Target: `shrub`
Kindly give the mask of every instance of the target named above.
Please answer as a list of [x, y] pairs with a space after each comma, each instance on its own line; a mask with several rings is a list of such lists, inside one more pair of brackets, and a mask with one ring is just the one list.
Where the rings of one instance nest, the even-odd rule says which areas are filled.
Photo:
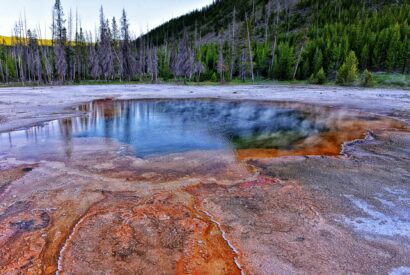
[[316, 74], [312, 74], [309, 78], [309, 80], [308, 80], [310, 84], [317, 84], [321, 85], [325, 83], [326, 81], [326, 76], [323, 68], [321, 68]]
[[372, 76], [371, 72], [370, 72], [366, 69], [363, 74], [363, 75], [362, 85], [365, 87], [370, 87], [374, 86], [373, 76]]
[[312, 73], [308, 80], [309, 83], [312, 84], [316, 84], [316, 82], [317, 82], [314, 74]]
[[214, 72], [211, 77], [211, 81], [214, 82], [218, 82], [218, 77], [216, 73], [217, 72]]

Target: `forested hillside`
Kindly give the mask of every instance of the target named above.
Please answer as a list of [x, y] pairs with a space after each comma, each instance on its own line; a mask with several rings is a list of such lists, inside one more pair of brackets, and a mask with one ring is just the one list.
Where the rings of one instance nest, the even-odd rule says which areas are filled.
[[410, 3], [406, 0], [331, 0], [327, 1], [311, 0], [290, 1], [282, 0], [220, 0], [209, 6], [168, 22], [136, 40], [132, 40], [128, 32], [129, 24], [125, 10], [118, 24], [115, 18], [108, 20], [101, 9], [100, 26], [94, 42], [93, 35], [81, 28], [71, 15], [65, 16], [60, 1], [56, 0], [54, 8], [53, 46], [38, 46], [38, 33], [23, 28], [21, 22], [16, 25], [16, 42], [13, 46], [0, 45], [0, 80], [7, 83], [12, 81], [48, 83], [76, 82], [90, 79], [105, 80], [150, 80], [154, 82], [167, 80], [218, 81], [271, 79], [280, 80], [306, 80], [320, 84], [328, 80], [335, 80], [341, 84], [355, 84], [359, 73], [365, 71], [365, 79], [371, 83], [371, 71], [394, 72], [407, 75], [410, 70]]
[[[283, 80], [316, 78], [312, 80], [320, 81], [321, 68], [328, 79], [336, 79], [337, 72], [351, 52], [353, 62], [358, 64], [359, 70], [365, 70], [408, 73], [410, 69], [410, 31], [409, 27], [410, 7], [407, 1], [333, 0], [329, 1], [307, 0], [296, 1], [260, 0], [216, 1], [214, 5], [173, 20], [149, 33], [145, 38], [157, 45], [165, 45], [174, 44], [177, 39], [182, 40], [184, 31], [188, 33], [197, 53], [197, 57], [204, 66], [201, 79], [223, 78], [223, 70], [225, 79], [240, 78], [252, 78], [252, 70], [255, 78], [266, 78]], [[175, 45], [167, 46], [170, 52]], [[319, 74], [319, 79], [315, 76]]]

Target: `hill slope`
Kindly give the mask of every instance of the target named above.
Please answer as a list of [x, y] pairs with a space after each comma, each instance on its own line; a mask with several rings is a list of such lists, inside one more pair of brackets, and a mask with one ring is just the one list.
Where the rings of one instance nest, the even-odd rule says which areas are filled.
[[68, 43], [65, 35], [67, 28], [60, 1], [56, 0], [59, 5], [54, 5], [55, 19], [54, 25], [59, 27], [60, 38], [50, 48], [47, 41], [38, 44], [36, 36], [26, 35], [31, 38], [28, 44], [25, 40], [13, 42], [11, 38], [3, 39], [5, 45], [0, 44], [0, 82], [62, 83], [66, 81], [77, 82], [93, 80], [116, 81], [128, 80], [153, 81], [173, 79], [220, 82], [242, 80], [301, 80], [321, 84], [332, 79], [343, 85], [359, 84], [359, 77], [362, 71], [364, 76], [361, 84], [370, 86], [374, 80], [370, 71], [396, 73], [405, 78], [400, 83], [410, 83], [410, 77], [402, 75], [410, 73], [410, 0], [220, 0], [207, 7], [172, 20], [134, 41], [130, 40], [129, 23], [124, 10], [118, 25], [114, 19], [110, 24], [101, 9], [99, 31], [93, 35], [81, 28], [75, 35], [77, 43]]
[[[410, 10], [408, 0], [331, 0], [327, 1], [311, 0], [288, 1], [278, 0], [220, 0], [209, 6], [172, 20], [150, 32], [140, 39], [155, 45], [178, 44], [185, 32], [192, 43], [198, 47], [198, 57], [205, 66], [203, 77], [210, 79], [218, 73], [218, 60], [226, 76], [250, 77], [252, 72], [262, 78], [291, 79], [306, 79], [318, 73], [322, 67], [328, 78], [336, 79], [336, 72], [347, 58], [349, 52], [354, 51], [360, 69], [368, 68], [375, 71], [391, 71], [405, 73], [410, 71], [410, 30], [409, 26]], [[222, 58], [218, 52], [223, 52]]]

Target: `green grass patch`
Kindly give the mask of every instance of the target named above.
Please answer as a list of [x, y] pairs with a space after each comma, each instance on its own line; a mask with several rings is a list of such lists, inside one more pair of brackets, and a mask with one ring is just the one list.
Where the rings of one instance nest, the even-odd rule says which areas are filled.
[[375, 87], [393, 87], [410, 88], [410, 75], [401, 74], [395, 73], [373, 73], [373, 78], [375, 85]]
[[[399, 88], [410, 89], [410, 75], [394, 73], [378, 72], [373, 72], [372, 75], [374, 84], [373, 88]], [[231, 81], [226, 81], [223, 85], [230, 86], [253, 85], [274, 85], [297, 86], [302, 86], [311, 85], [308, 80], [302, 80], [280, 81], [268, 79], [262, 79], [258, 78], [253, 82], [249, 79], [244, 81], [239, 79], [234, 79]], [[148, 78], [144, 78], [140, 80], [125, 81], [115, 80], [103, 81], [105, 80], [84, 80], [77, 82], [67, 82], [62, 85], [64, 86], [75, 85], [128, 85], [151, 84], [151, 80]], [[193, 81], [187, 81], [185, 82], [181, 79], [176, 80], [172, 79], [167, 80], [159, 79], [158, 84], [162, 84], [196, 86], [218, 86], [222, 84], [220, 82], [206, 81], [199, 82]], [[52, 84], [46, 84], [34, 82], [26, 82], [23, 84], [20, 82], [11, 82], [9, 83], [0, 83], [0, 87], [25, 87], [48, 86], [59, 85], [57, 82]], [[361, 74], [352, 86], [361, 86], [363, 75]], [[321, 86], [337, 86], [337, 84], [333, 81], [328, 80]]]

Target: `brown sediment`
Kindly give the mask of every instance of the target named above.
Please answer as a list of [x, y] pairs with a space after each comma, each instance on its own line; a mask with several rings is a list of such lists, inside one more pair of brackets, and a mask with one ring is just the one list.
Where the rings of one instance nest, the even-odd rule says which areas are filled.
[[400, 121], [386, 117], [372, 117], [368, 119], [354, 116], [344, 116], [339, 119], [328, 118], [330, 119], [327, 123], [330, 130], [311, 137], [296, 145], [295, 144], [295, 149], [286, 150], [274, 149], [240, 149], [236, 151], [237, 159], [242, 160], [257, 158], [268, 158], [292, 156], [337, 156], [341, 154], [343, 144], [356, 140], [363, 139], [370, 130], [376, 132], [392, 130], [406, 131], [410, 131], [406, 124]]
[[[107, 161], [102, 164], [90, 165], [85, 166], [80, 162], [74, 164], [75, 167], [85, 169], [90, 172], [99, 174], [109, 178], [124, 180], [128, 182], [147, 182], [151, 184], [182, 180], [197, 179], [203, 179], [205, 177], [214, 182], [217, 181], [221, 184], [235, 182], [251, 176], [251, 172], [245, 164], [237, 162], [232, 151], [212, 151], [208, 152], [200, 151], [190, 152], [180, 154], [173, 154], [165, 156], [151, 157], [143, 160], [137, 159], [133, 156], [125, 156]], [[218, 154], [218, 158], [214, 157]]]
[[30, 210], [33, 204], [26, 202], [16, 202], [16, 204], [9, 207], [0, 219], [0, 230], [1, 234], [0, 239], [0, 250], [1, 254], [0, 261], [0, 273], [5, 274], [9, 272], [17, 272], [20, 270], [27, 270], [34, 262], [38, 262], [42, 248], [45, 246], [46, 240], [41, 236], [44, 231], [44, 228], [48, 226], [50, 221], [47, 213], [38, 211], [34, 212]]
[[160, 272], [182, 274], [236, 274], [240, 273], [234, 262], [234, 255], [225, 242], [216, 225], [210, 221], [208, 217], [188, 206], [189, 202], [184, 195], [161, 193], [148, 198], [139, 198], [131, 195], [117, 194], [111, 194], [101, 202], [93, 206], [87, 213], [76, 225], [65, 245], [59, 259], [59, 273], [97, 272], [132, 273], [152, 274]]
[[[109, 248], [116, 249], [110, 234], [115, 228], [118, 220], [124, 220], [127, 216], [138, 224], [133, 224], [137, 233], [130, 237], [133, 244], [137, 244], [141, 239], [145, 242], [141, 249], [145, 249], [146, 245], [152, 248], [146, 255], [131, 253], [141, 267], [123, 261], [121, 257], [126, 257], [128, 247], [119, 247], [117, 251], [111, 250], [113, 259], [110, 263], [115, 270], [148, 270], [164, 268], [174, 272], [197, 274], [240, 274], [234, 260], [235, 256], [223, 237], [217, 225], [210, 220], [204, 213], [194, 208], [190, 197], [180, 190], [185, 186], [205, 182], [219, 182], [223, 184], [232, 184], [250, 175], [245, 166], [236, 164], [232, 153], [218, 153], [219, 159], [213, 159], [214, 153], [210, 152], [178, 154], [170, 158], [157, 158], [153, 160], [139, 160], [134, 157], [120, 155], [116, 153], [120, 145], [113, 142], [107, 152], [107, 144], [97, 139], [73, 140], [75, 150], [71, 159], [59, 158], [59, 154], [46, 154], [48, 160], [43, 162], [24, 178], [16, 177], [3, 197], [0, 206], [0, 242], [1, 274], [11, 272], [53, 274], [58, 270], [58, 262], [63, 273], [75, 257], [95, 259], [95, 267], [108, 256], [99, 247], [101, 242], [106, 241]], [[154, 163], [157, 171], [142, 181], [136, 178], [128, 179], [131, 174], [146, 174]], [[180, 170], [176, 169], [170, 176], [163, 176], [172, 171], [166, 167], [172, 158], [176, 167], [185, 167]], [[88, 223], [109, 217], [108, 222], [103, 222], [96, 228]], [[144, 238], [146, 230], [160, 230], [152, 236], [152, 240]], [[75, 241], [85, 234], [88, 241]], [[187, 177], [186, 168], [196, 172]], [[73, 245], [77, 250], [71, 254]]]
[[57, 269], [57, 258], [61, 247], [71, 230], [70, 225], [75, 223], [77, 216], [82, 214], [73, 206], [68, 203], [64, 205], [60, 204], [54, 206], [64, 207], [65, 213], [61, 218], [56, 215], [62, 213], [56, 209], [39, 209], [36, 202], [32, 201], [30, 202], [17, 202], [7, 209], [5, 217], [0, 219], [0, 232], [2, 232], [0, 239], [0, 251], [2, 256], [0, 258], [0, 273], [17, 272], [40, 274], [53, 274]]
[[330, 202], [314, 194], [296, 181], [282, 181], [272, 178], [270, 184], [258, 184], [262, 181], [267, 181], [270, 177], [265, 177], [248, 184], [226, 187], [214, 184], [197, 186], [188, 190], [200, 202], [200, 207], [209, 213], [223, 225], [228, 225], [226, 230], [228, 238], [233, 241], [238, 251], [238, 258], [240, 263], [249, 274], [344, 274], [352, 272], [365, 273], [370, 270], [375, 271], [382, 266], [387, 270], [396, 263], [392, 260], [396, 255], [402, 261], [405, 254], [397, 247], [384, 244], [380, 245], [361, 239], [357, 238], [355, 234], [338, 226], [326, 217], [334, 211]]
[[[231, 274], [245, 274], [243, 270], [243, 268], [239, 260], [240, 253], [236, 248], [234, 244], [226, 237], [226, 233], [221, 224], [217, 221], [215, 219], [209, 212], [202, 210], [199, 211], [204, 214], [207, 218], [209, 221], [213, 222], [219, 231], [223, 240], [224, 240], [227, 246], [230, 250], [230, 254], [233, 255], [233, 261], [235, 264], [237, 268], [235, 269], [229, 270], [225, 270], [227, 271], [222, 273], [226, 274], [228, 273]], [[197, 209], [196, 206], [195, 209]]]
[[[330, 130], [309, 141], [313, 146], [301, 143], [297, 150], [284, 151], [266, 150], [240, 150], [236, 153], [229, 151], [191, 152], [139, 160], [131, 154], [117, 154], [126, 145], [113, 142], [108, 144], [99, 139], [73, 139], [72, 158], [67, 158], [49, 148], [31, 154], [44, 161], [36, 165], [18, 165], [0, 170], [0, 187], [8, 186], [0, 191], [0, 274], [17, 273], [27, 274], [82, 273], [109, 272], [119, 274], [151, 273], [202, 274], [237, 274], [244, 272], [251, 274], [313, 274], [386, 273], [398, 265], [410, 265], [408, 258], [410, 248], [408, 237], [367, 235], [362, 237], [343, 223], [343, 218], [358, 215], [357, 210], [343, 197], [352, 193], [374, 204], [375, 198], [381, 194], [394, 202], [409, 196], [386, 192], [384, 188], [397, 188], [407, 190], [408, 168], [410, 141], [406, 127], [398, 121], [385, 118], [366, 117], [345, 119], [345, 115], [338, 119], [328, 119], [334, 125]], [[350, 158], [270, 158], [274, 156], [323, 155], [340, 155], [341, 145], [349, 141], [363, 138], [368, 129], [375, 130], [375, 140], [346, 146]], [[407, 209], [405, 203], [399, 202], [389, 215], [400, 209]], [[249, 161], [252, 166], [236, 159], [265, 158]], [[116, 115], [108, 110], [103, 113], [109, 116]], [[393, 128], [401, 131], [386, 131]], [[5, 163], [13, 160], [0, 160]]]
[[9, 167], [3, 168], [0, 172], [0, 197], [1, 199], [1, 195], [7, 187], [10, 184], [14, 181], [22, 177], [36, 167], [36, 165], [21, 165], [19, 166]]

